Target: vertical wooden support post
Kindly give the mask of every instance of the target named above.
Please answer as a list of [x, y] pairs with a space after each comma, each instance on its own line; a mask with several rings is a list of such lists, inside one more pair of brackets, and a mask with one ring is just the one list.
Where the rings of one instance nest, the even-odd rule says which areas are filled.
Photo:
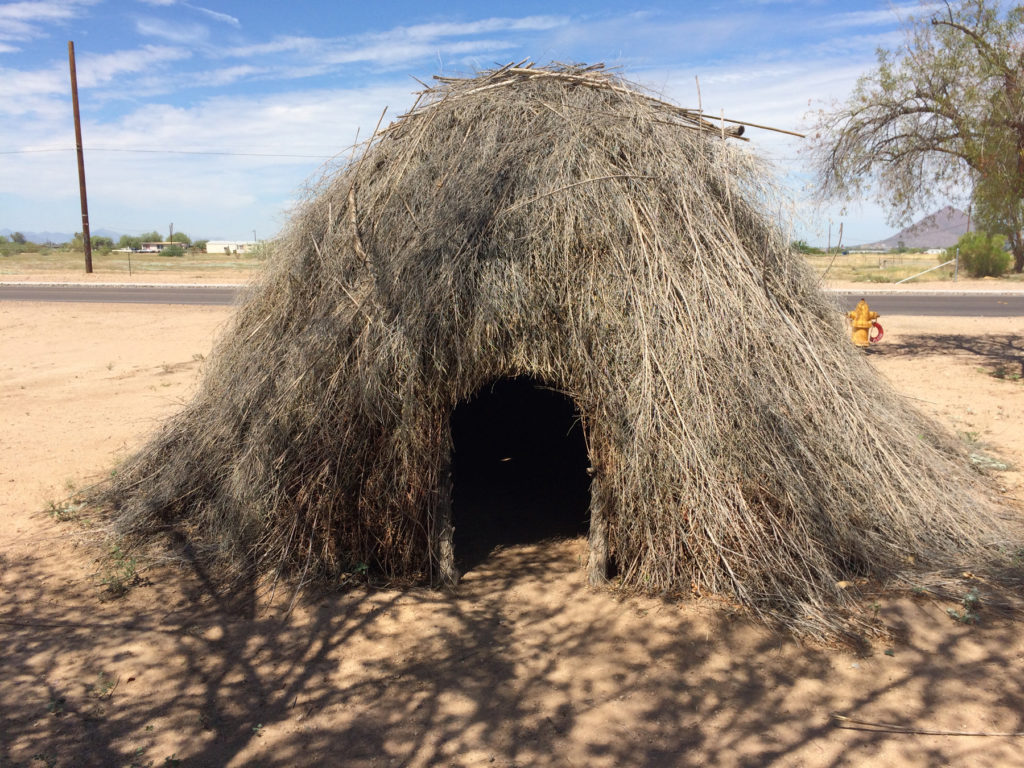
[[436, 578], [440, 585], [449, 587], [456, 586], [460, 576], [455, 565], [454, 543], [452, 439], [449, 419], [444, 419], [438, 448], [439, 454], [439, 469], [437, 477], [437, 502], [433, 512], [431, 546], [437, 569]]
[[608, 576], [608, 502], [601, 477], [596, 473], [591, 480], [590, 489], [591, 500], [590, 505], [589, 555], [587, 568], [588, 582], [593, 585], [600, 585], [606, 583]]
[[85, 273], [92, 273], [92, 257], [84, 165], [84, 158], [78, 97], [76, 67], [73, 41], [69, 41], [68, 46], [71, 86], [79, 179], [82, 223], [82, 231], [85, 259]]

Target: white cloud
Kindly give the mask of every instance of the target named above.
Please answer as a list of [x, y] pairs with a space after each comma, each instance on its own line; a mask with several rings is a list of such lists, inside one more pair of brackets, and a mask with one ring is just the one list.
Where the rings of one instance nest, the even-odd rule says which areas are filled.
[[186, 45], [192, 45], [207, 40], [209, 36], [209, 29], [205, 26], [197, 23], [193, 24], [183, 24], [176, 22], [172, 23], [161, 19], [145, 17], [136, 20], [136, 30], [140, 35], [159, 38], [171, 42]]
[[899, 28], [862, 35], [847, 34], [823, 39], [815, 43], [802, 47], [800, 51], [811, 57], [838, 56], [844, 54], [854, 55], [861, 59], [865, 51], [873, 51], [880, 47], [891, 49], [898, 46], [904, 39], [904, 34]]
[[182, 3], [187, 7], [197, 11], [217, 21], [226, 23], [232, 26], [239, 27], [240, 23], [239, 19], [228, 14], [197, 6], [186, 3]]
[[[92, 221], [98, 227], [113, 225], [146, 229], [163, 223], [150, 220], [152, 210], [166, 211], [180, 229], [194, 236], [249, 237], [254, 226], [264, 238], [284, 224], [286, 206], [299, 196], [307, 179], [318, 175], [325, 158], [346, 151], [358, 132], [364, 139], [373, 128], [384, 104], [393, 105], [390, 114], [398, 114], [411, 104], [410, 86], [401, 83], [356, 89], [318, 89], [252, 98], [220, 96], [186, 107], [150, 103], [111, 124], [88, 119], [83, 126]], [[77, 220], [73, 152], [0, 156], [0, 198], [7, 217], [15, 216], [20, 229], [59, 228]], [[67, 104], [61, 103], [62, 110], [35, 125], [35, 136], [50, 135], [47, 146], [73, 147]], [[97, 151], [97, 147], [120, 150], [172, 148], [182, 150], [315, 156], [306, 158], [202, 155]], [[16, 145], [16, 121], [0, 122], [0, 147]]]
[[37, 38], [46, 35], [43, 25], [67, 21], [79, 16], [84, 6], [92, 5], [99, 0], [67, 0], [63, 2], [48, 0], [29, 0], [29, 1], [9, 3], [0, 6], [0, 40], [21, 40]]
[[241, 80], [264, 74], [268, 71], [264, 68], [248, 65], [239, 65], [233, 67], [229, 67], [202, 72], [189, 75], [189, 82], [195, 86], [212, 87], [222, 87]]
[[151, 71], [154, 66], [163, 63], [187, 59], [191, 57], [191, 52], [179, 48], [164, 46], [147, 45], [140, 48], [113, 52], [106, 54], [92, 54], [81, 57], [79, 67], [79, 84], [89, 88], [107, 84], [120, 75]]
[[498, 40], [480, 40], [442, 43], [434, 41], [428, 42], [383, 42], [352, 49], [344, 49], [323, 55], [322, 62], [334, 64], [343, 64], [366, 62], [392, 67], [439, 53], [445, 55], [459, 55], [475, 53], [499, 52], [517, 48], [517, 43]]
[[0, 113], [15, 114], [22, 114], [18, 104], [22, 99], [50, 95], [70, 89], [68, 71], [54, 67], [46, 70], [24, 72], [16, 69], [0, 68]]
[[565, 52], [583, 48], [605, 52], [601, 59], [606, 62], [624, 59], [623, 53], [627, 52], [631, 61], [643, 61], [664, 56], [676, 61], [682, 56], [689, 58], [721, 55], [721, 51], [732, 44], [742, 31], [756, 24], [762, 26], [762, 34], [769, 36], [771, 31], [764, 29], [764, 21], [749, 14], [737, 12], [728, 14], [691, 18], [680, 21], [649, 13], [637, 13], [619, 16], [577, 20], [552, 30], [552, 34], [544, 40], [545, 49], [537, 52], [538, 58], [543, 58], [542, 54], [555, 59], [565, 56]]
[[[523, 43], [512, 38], [512, 32], [549, 32], [569, 25], [568, 16], [532, 16], [523, 18], [491, 18], [470, 22], [447, 22], [395, 27], [385, 31], [347, 37], [284, 36], [269, 41], [237, 46], [224, 50], [209, 50], [209, 56], [245, 59], [258, 59], [263, 76], [284, 79], [295, 79], [321, 75], [347, 65], [365, 63], [391, 69], [440, 56], [445, 59], [455, 58], [461, 62], [476, 61], [470, 57], [502, 56], [509, 51], [523, 48]], [[505, 33], [499, 38], [485, 36], [497, 32]]]
[[570, 19], [564, 16], [531, 16], [520, 18], [495, 17], [469, 22], [443, 22], [394, 27], [385, 31], [345, 37], [284, 36], [264, 43], [238, 46], [218, 53], [225, 56], [243, 58], [284, 53], [304, 53], [319, 60], [323, 54], [334, 63], [368, 62], [381, 63], [395, 63], [433, 55], [439, 50], [443, 53], [457, 53], [470, 51], [503, 50], [511, 46], [507, 41], [465, 40], [451, 42], [450, 38], [464, 38], [499, 32], [548, 31], [569, 25]]
[[238, 58], [245, 58], [282, 53], [318, 49], [326, 42], [323, 38], [308, 37], [284, 36], [265, 43], [259, 43], [234, 47], [220, 52], [222, 56]]
[[40, 21], [51, 21], [73, 17], [77, 13], [73, 3], [39, 1], [6, 3], [0, 7], [0, 20], [7, 21], [35, 22]]
[[404, 38], [422, 40], [434, 40], [445, 37], [478, 35], [492, 32], [527, 31], [542, 31], [564, 26], [570, 22], [567, 16], [531, 16], [519, 18], [496, 17], [470, 22], [454, 22], [430, 23], [394, 28], [379, 34], [380, 38], [389, 39]]
[[[48, 98], [57, 95], [65, 97], [70, 89], [68, 68], [64, 62], [39, 70], [20, 70], [9, 68], [0, 68], [0, 115], [22, 115], [36, 111], [49, 111]], [[81, 89], [103, 86], [123, 75], [150, 71], [154, 66], [167, 62], [187, 58], [191, 55], [188, 51], [164, 46], [145, 46], [138, 49], [129, 49], [106, 54], [87, 54], [77, 57], [76, 64], [78, 83]]]
[[181, 0], [145, 0], [138, 0], [147, 5], [161, 7], [169, 7], [175, 5], [179, 5], [191, 9], [219, 22], [225, 23], [236, 27], [240, 27], [240, 20], [232, 15], [189, 3]]
[[879, 26], [905, 22], [909, 16], [919, 17], [928, 15], [945, 7], [942, 3], [914, 3], [900, 5], [892, 4], [883, 9], [877, 10], [853, 11], [836, 14], [819, 19], [816, 24], [823, 28], [844, 28], [864, 26]]

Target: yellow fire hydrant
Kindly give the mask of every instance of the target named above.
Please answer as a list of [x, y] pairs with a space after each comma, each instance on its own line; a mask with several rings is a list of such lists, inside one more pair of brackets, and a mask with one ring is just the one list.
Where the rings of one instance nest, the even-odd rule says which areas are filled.
[[[847, 314], [852, 324], [852, 340], [855, 345], [862, 347], [867, 347], [872, 343], [880, 339], [882, 332], [881, 327], [874, 321], [879, 317], [879, 313], [871, 311], [866, 301], [862, 298], [857, 304], [855, 309]], [[878, 334], [874, 337], [870, 337], [870, 332], [873, 327], [877, 328]]]

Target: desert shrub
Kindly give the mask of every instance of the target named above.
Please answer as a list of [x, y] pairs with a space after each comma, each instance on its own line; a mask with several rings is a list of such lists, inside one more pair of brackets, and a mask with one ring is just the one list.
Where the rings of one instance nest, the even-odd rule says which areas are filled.
[[271, 247], [269, 243], [265, 241], [259, 242], [245, 254], [245, 256], [259, 260], [266, 260], [271, 255]]
[[23, 253], [38, 253], [43, 250], [43, 246], [39, 244], [28, 241], [23, 242], [12, 242], [0, 243], [0, 254], [7, 256]]
[[1001, 235], [992, 235], [982, 232], [969, 232], [962, 236], [954, 248], [947, 249], [942, 259], [943, 261], [955, 259], [958, 248], [960, 264], [969, 275], [976, 278], [992, 276], [998, 277], [1006, 272], [1012, 261], [1012, 255], [1004, 249], [1006, 238]]
[[90, 239], [93, 250], [108, 254], [114, 247], [114, 242], [111, 238], [103, 236], [92, 236]]
[[794, 240], [791, 244], [792, 249], [798, 253], [803, 254], [819, 254], [823, 252], [822, 249], [810, 245], [804, 240]]
[[184, 256], [185, 250], [181, 245], [174, 245], [173, 246], [169, 246], [160, 251], [160, 254], [167, 257], [180, 257]]

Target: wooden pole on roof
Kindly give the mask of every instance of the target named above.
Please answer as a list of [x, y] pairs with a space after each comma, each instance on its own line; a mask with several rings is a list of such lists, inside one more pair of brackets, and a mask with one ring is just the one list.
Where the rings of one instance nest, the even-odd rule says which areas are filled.
[[92, 273], [92, 252], [89, 225], [83, 149], [78, 98], [74, 46], [73, 41], [69, 41], [68, 45], [71, 88], [73, 108], [80, 193], [82, 222], [82, 232], [85, 260], [85, 273]]

